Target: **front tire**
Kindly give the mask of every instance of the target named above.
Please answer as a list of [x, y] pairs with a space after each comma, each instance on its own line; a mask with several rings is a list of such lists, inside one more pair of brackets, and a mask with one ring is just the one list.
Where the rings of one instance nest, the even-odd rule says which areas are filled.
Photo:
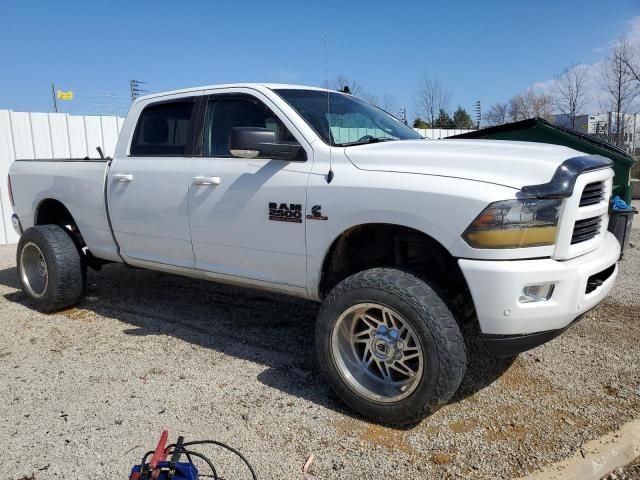
[[76, 304], [83, 291], [86, 268], [78, 248], [68, 232], [63, 228], [57, 225], [42, 225], [28, 228], [21, 237], [18, 245], [16, 262], [20, 281], [23, 290], [32, 305], [38, 310], [44, 312], [50, 312]]
[[374, 421], [398, 425], [413, 424], [433, 413], [454, 395], [465, 374], [467, 359], [464, 339], [454, 317], [438, 294], [424, 281], [406, 272], [390, 268], [375, 268], [352, 275], [336, 286], [323, 302], [316, 322], [316, 345], [321, 368], [339, 397], [355, 411]]

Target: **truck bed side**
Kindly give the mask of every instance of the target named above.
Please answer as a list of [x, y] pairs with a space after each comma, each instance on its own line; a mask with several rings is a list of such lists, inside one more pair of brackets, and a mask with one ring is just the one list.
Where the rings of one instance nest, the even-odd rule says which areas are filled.
[[10, 175], [15, 206], [13, 211], [18, 215], [24, 231], [35, 224], [39, 208], [48, 200], [58, 201], [70, 212], [88, 248], [94, 256], [107, 260], [120, 261], [110, 227], [106, 208], [104, 186], [109, 164], [107, 160], [83, 160], [67, 159], [65, 160], [16, 160], [10, 168]]

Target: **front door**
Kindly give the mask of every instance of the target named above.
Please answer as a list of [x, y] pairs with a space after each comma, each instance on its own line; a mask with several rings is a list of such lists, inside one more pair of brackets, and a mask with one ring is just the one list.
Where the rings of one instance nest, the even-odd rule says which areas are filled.
[[196, 113], [195, 97], [183, 97], [154, 103], [144, 106], [132, 138], [129, 154], [114, 160], [108, 179], [110, 217], [115, 237], [119, 245], [121, 254], [127, 260], [141, 260], [175, 266], [193, 268], [195, 264], [189, 226], [188, 194], [192, 176], [190, 155], [193, 142], [193, 126]]
[[[275, 113], [275, 105], [267, 106], [268, 99], [237, 92], [235, 93], [210, 95], [206, 102], [202, 140], [202, 157], [193, 157], [189, 203], [192, 243], [197, 268], [215, 273], [298, 287], [306, 287], [305, 209], [306, 187], [312, 162], [312, 151], [302, 139], [293, 136], [287, 120]], [[228, 145], [230, 129], [238, 126], [269, 128], [275, 130], [279, 140], [298, 140], [307, 151], [307, 160], [303, 162], [291, 162], [264, 158], [248, 159], [232, 157]]]

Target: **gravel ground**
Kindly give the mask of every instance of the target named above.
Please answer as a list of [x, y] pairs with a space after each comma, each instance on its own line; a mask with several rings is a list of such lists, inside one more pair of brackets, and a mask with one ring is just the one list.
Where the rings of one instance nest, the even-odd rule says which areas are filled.
[[601, 480], [640, 480], [640, 458], [637, 458], [627, 466], [619, 468], [607, 475]]
[[[475, 348], [468, 376], [453, 401], [415, 428], [399, 430], [368, 423], [347, 410], [328, 388], [316, 369], [312, 335], [317, 305], [305, 301], [114, 265], [89, 275], [88, 293], [77, 308], [46, 316], [29, 309], [17, 284], [13, 246], [0, 247], [0, 376], [0, 450], [4, 452], [1, 478], [20, 479], [81, 478], [126, 478], [129, 470], [156, 441], [163, 427], [192, 439], [216, 438], [241, 450], [255, 466], [260, 478], [509, 478], [522, 475], [573, 454], [581, 445], [639, 416], [640, 408], [640, 295], [640, 231], [635, 229], [614, 293], [584, 320], [552, 342], [509, 361], [493, 360]], [[238, 462], [227, 455], [209, 450], [225, 478], [247, 478]], [[310, 454], [316, 455], [308, 475], [302, 475], [301, 468]]]

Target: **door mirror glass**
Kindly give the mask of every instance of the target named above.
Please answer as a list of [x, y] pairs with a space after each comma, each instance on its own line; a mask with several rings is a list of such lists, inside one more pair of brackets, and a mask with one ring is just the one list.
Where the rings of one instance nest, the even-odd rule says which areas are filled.
[[267, 128], [255, 127], [234, 127], [230, 129], [229, 138], [229, 149], [232, 156], [249, 159], [256, 158], [264, 158], [277, 159], [289, 161], [306, 161], [306, 152], [297, 141], [278, 141], [276, 134], [273, 130]]

